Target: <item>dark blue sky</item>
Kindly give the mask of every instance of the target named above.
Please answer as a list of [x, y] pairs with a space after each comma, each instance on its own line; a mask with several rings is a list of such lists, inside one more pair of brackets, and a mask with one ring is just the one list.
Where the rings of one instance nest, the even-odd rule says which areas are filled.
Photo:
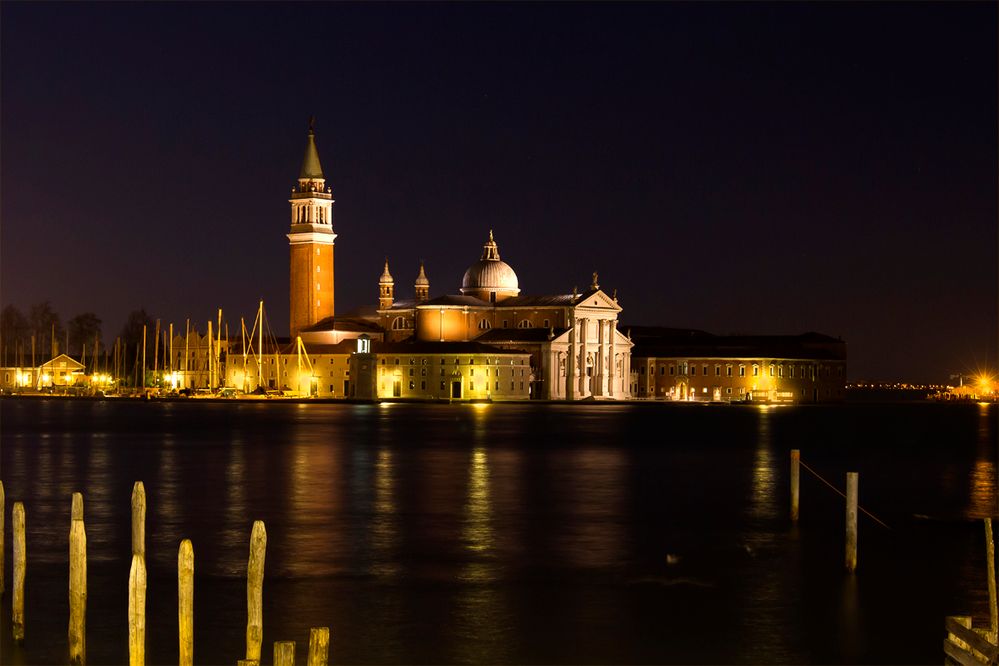
[[425, 259], [432, 295], [457, 292], [464, 269], [477, 258], [490, 227], [526, 294], [566, 292], [587, 286], [595, 269], [607, 291], [617, 289], [626, 323], [702, 328], [713, 332], [792, 333], [815, 330], [847, 339], [851, 379], [939, 380], [995, 361], [997, 334], [997, 15], [995, 3], [560, 4], [28, 4], [0, 4], [0, 214], [0, 300], [23, 307], [48, 298], [66, 319], [81, 311], [95, 310], [112, 340], [130, 310], [142, 306], [165, 321], [208, 320], [220, 305], [231, 322], [249, 316], [262, 296], [278, 334], [287, 333], [289, 194], [301, 159], [309, 115], [316, 115], [319, 150], [335, 195], [337, 311], [375, 302], [383, 257], [390, 259], [399, 297], [410, 298], [420, 259]]

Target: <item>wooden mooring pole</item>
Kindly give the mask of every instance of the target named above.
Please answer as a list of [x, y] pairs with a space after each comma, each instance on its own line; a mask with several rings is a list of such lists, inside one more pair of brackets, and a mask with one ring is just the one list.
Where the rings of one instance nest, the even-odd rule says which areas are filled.
[[146, 506], [146, 496], [143, 481], [138, 481], [134, 483], [131, 499], [132, 550], [133, 555], [145, 556], [145, 528]]
[[5, 498], [3, 484], [0, 480], [0, 594], [5, 592], [4, 572], [5, 568], [4, 552], [5, 542], [4, 520], [5, 512]]
[[294, 666], [295, 660], [295, 641], [278, 641], [274, 643], [274, 658], [273, 662], [274, 666]]
[[145, 613], [146, 591], [146, 569], [143, 556], [139, 554], [133, 554], [129, 577], [128, 604], [129, 666], [144, 666], [145, 650], [145, 636], [146, 622]]
[[179, 632], [179, 666], [193, 666], [193, 624], [194, 562], [193, 543], [188, 539], [184, 539], [180, 545], [178, 555], [178, 610]]
[[846, 488], [846, 547], [845, 558], [846, 570], [851, 573], [855, 572], [857, 567], [857, 551], [858, 533], [857, 529], [858, 507], [858, 496], [859, 474], [855, 472], [848, 472]]
[[252, 529], [247, 574], [247, 600], [248, 614], [246, 636], [246, 659], [259, 662], [261, 657], [262, 637], [262, 591], [266, 545], [266, 531], [264, 523], [258, 520], [254, 522]]
[[999, 630], [999, 611], [997, 611], [997, 597], [996, 580], [995, 557], [995, 546], [992, 525], [992, 518], [984, 518], [986, 542], [988, 587], [990, 615], [990, 640], [995, 644]]
[[86, 659], [86, 613], [87, 591], [87, 566], [86, 537], [83, 510], [83, 498], [81, 493], [72, 493], [71, 526], [69, 540], [69, 618], [68, 638], [70, 663], [75, 665], [84, 664]]
[[330, 631], [328, 627], [321, 627], [317, 628], [311, 628], [307, 666], [328, 666], [329, 662], [329, 643]]
[[26, 564], [25, 522], [25, 510], [22, 502], [15, 502], [12, 511], [13, 551], [13, 584], [12, 607], [12, 621], [13, 639], [16, 644], [23, 644], [25, 631], [24, 600], [24, 591]]
[[797, 522], [799, 517], [799, 494], [800, 472], [800, 450], [794, 448], [791, 452], [790, 482], [791, 488], [791, 501], [790, 516], [792, 522]]

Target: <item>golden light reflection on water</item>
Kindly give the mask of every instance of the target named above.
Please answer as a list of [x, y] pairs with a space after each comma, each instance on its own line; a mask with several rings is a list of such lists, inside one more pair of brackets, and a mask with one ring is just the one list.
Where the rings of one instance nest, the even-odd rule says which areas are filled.
[[297, 436], [293, 433], [293, 442], [290, 451], [291, 459], [289, 484], [288, 531], [284, 536], [295, 556], [287, 562], [287, 572], [294, 576], [308, 576], [334, 572], [348, 548], [349, 535], [335, 529], [332, 518], [341, 512], [341, 494], [337, 492], [335, 486], [340, 468], [340, 447], [324, 445], [316, 439]]
[[461, 575], [461, 579], [467, 581], [487, 582], [493, 579], [495, 567], [490, 558], [494, 547], [494, 535], [492, 523], [492, 508], [490, 496], [490, 475], [488, 455], [485, 448], [473, 449], [472, 458], [469, 465], [467, 498], [463, 510], [462, 539], [465, 549], [487, 558], [475, 557], [468, 561]]
[[995, 445], [991, 438], [991, 423], [989, 405], [979, 404], [978, 415], [976, 458], [969, 475], [969, 500], [967, 512], [970, 517], [982, 517], [995, 515], [999, 501], [997, 495], [996, 476], [997, 472], [994, 460], [996, 454]]
[[394, 487], [393, 451], [388, 448], [382, 448], [378, 452], [374, 467], [374, 514], [371, 527], [372, 543], [375, 553], [371, 566], [372, 573], [379, 576], [394, 577], [399, 573], [399, 566], [395, 559], [398, 538], [397, 515]]
[[749, 517], [756, 520], [776, 518], [778, 514], [777, 491], [777, 483], [772, 438], [772, 424], [773, 412], [769, 409], [762, 409], [758, 411], [757, 424], [757, 429], [752, 472], [751, 495], [749, 505]]

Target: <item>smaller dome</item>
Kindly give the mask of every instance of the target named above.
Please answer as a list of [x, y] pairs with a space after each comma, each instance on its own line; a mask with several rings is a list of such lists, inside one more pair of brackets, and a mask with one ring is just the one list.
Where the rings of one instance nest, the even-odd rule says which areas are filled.
[[389, 265], [387, 259], [386, 259], [383, 272], [379, 280], [379, 284], [394, 284], [394, 280], [392, 276], [389, 271]]
[[420, 270], [415, 282], [415, 285], [420, 286], [429, 286], [429, 280], [426, 275], [423, 262], [421, 260]]

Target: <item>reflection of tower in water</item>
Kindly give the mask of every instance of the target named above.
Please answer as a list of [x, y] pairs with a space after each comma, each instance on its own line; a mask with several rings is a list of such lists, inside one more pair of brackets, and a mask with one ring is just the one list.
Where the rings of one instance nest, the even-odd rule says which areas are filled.
[[381, 448], [378, 452], [374, 468], [374, 512], [371, 528], [371, 536], [374, 553], [371, 566], [373, 574], [384, 577], [392, 577], [398, 574], [399, 566], [395, 558], [398, 536], [397, 519], [396, 515], [397, 511], [394, 495], [394, 480], [393, 451], [388, 448]]

